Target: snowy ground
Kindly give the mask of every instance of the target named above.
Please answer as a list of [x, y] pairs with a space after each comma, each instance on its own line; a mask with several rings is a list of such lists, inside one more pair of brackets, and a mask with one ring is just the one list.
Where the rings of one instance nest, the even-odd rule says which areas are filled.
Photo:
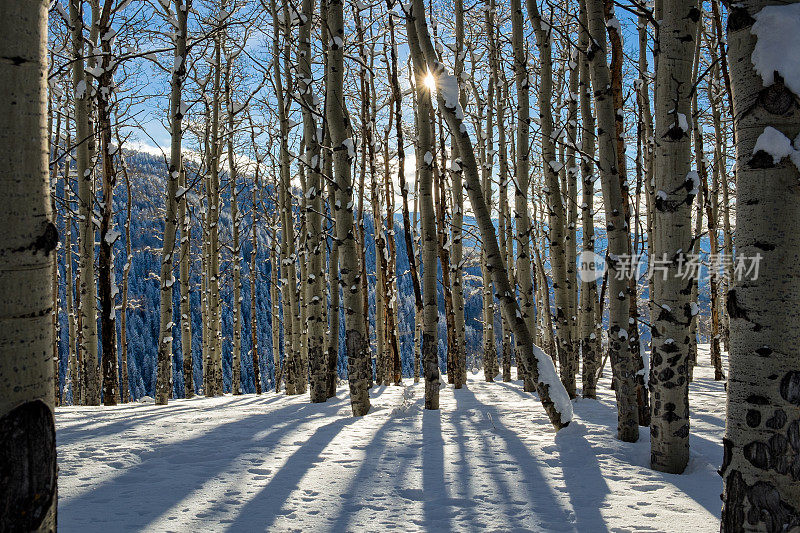
[[310, 404], [306, 396], [292, 398], [271, 394], [173, 401], [167, 407], [139, 404], [108, 408], [67, 407], [56, 409], [59, 464], [59, 524], [61, 531], [385, 531], [718, 531], [721, 484], [716, 468], [721, 464], [725, 398], [722, 383], [714, 381], [705, 350], [692, 387], [692, 460], [683, 476], [663, 474], [649, 470], [649, 433], [644, 427], [638, 444], [626, 444], [615, 440], [616, 415], [607, 372], [600, 384], [600, 401], [575, 400], [575, 421], [556, 436], [536, 398], [522, 391], [520, 383], [484, 383], [481, 374], [470, 375], [468, 386], [462, 390], [442, 389], [440, 411], [423, 411], [422, 384], [373, 389], [371, 413], [360, 419], [351, 418], [346, 386], [327, 404]]

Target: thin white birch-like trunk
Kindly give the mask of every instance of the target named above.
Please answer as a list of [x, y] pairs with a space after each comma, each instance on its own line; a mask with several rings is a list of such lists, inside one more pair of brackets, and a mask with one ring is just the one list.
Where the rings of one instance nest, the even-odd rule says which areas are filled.
[[337, 237], [340, 248], [340, 272], [345, 312], [345, 346], [347, 358], [352, 411], [354, 416], [363, 416], [370, 410], [369, 385], [371, 375], [368, 339], [364, 335], [366, 318], [363, 308], [362, 281], [359, 274], [354, 236], [353, 211], [353, 190], [351, 172], [351, 163], [355, 153], [354, 141], [349, 135], [350, 124], [343, 92], [344, 60], [344, 28], [343, 5], [341, 0], [328, 0], [326, 25], [329, 44], [326, 78], [326, 106], [328, 125], [330, 129], [334, 171], [337, 188], [337, 197], [334, 207]]
[[[185, 6], [183, 0], [175, 0], [175, 18], [178, 23], [173, 39], [175, 47], [171, 81], [170, 106], [170, 164], [168, 169], [167, 186], [165, 205], [165, 227], [162, 246], [160, 281], [160, 322], [157, 364], [156, 395], [156, 405], [167, 405], [172, 389], [172, 351], [174, 322], [173, 317], [174, 256], [178, 221], [178, 189], [183, 165], [182, 160], [183, 110], [182, 103], [182, 89], [186, 74], [186, 53], [188, 6]], [[167, 10], [166, 17], [174, 15]]]
[[[594, 161], [596, 151], [594, 114], [591, 95], [591, 83], [588, 60], [585, 53], [579, 53], [579, 95], [581, 119], [581, 155], [580, 166], [582, 186], [582, 201], [580, 206], [582, 229], [582, 257], [586, 261], [593, 259], [595, 250], [594, 217], [595, 186]], [[602, 310], [598, 308], [597, 282], [587, 273], [586, 279], [582, 281], [580, 289], [580, 308], [579, 335], [582, 360], [582, 394], [584, 398], [595, 398], [602, 347], [598, 324], [601, 320]], [[586, 28], [587, 22], [586, 5], [582, 2], [580, 6], [579, 50], [587, 50], [589, 43], [589, 36]]]
[[655, 148], [653, 246], [651, 288], [653, 292], [653, 306], [651, 310], [651, 363], [649, 384], [652, 396], [651, 428], [651, 466], [656, 470], [679, 474], [685, 469], [689, 456], [689, 414], [687, 365], [689, 346], [689, 332], [692, 315], [690, 298], [692, 281], [681, 274], [687, 254], [692, 249], [691, 206], [700, 184], [696, 172], [691, 172], [691, 98], [694, 43], [700, 11], [696, 0], [664, 0], [662, 21], [659, 29], [655, 108]]
[[618, 415], [618, 439], [627, 442], [635, 442], [638, 438], [638, 410], [635, 379], [637, 354], [630, 354], [627, 331], [630, 311], [628, 288], [628, 283], [622, 275], [618, 275], [621, 265], [621, 257], [630, 255], [630, 238], [623, 211], [623, 193], [618, 174], [615, 126], [615, 113], [611, 90], [611, 77], [607, 59], [607, 42], [602, 0], [581, 0], [585, 2], [590, 43], [587, 51], [595, 97], [598, 132], [597, 138], [599, 151], [598, 165], [602, 186], [608, 241], [607, 263], [608, 271], [609, 313], [609, 355], [616, 384], [616, 395]]
[[72, 29], [73, 77], [76, 141], [75, 153], [78, 188], [79, 261], [80, 269], [79, 288], [80, 296], [81, 350], [83, 362], [82, 374], [84, 387], [82, 397], [84, 405], [100, 405], [100, 371], [98, 363], [97, 301], [97, 291], [95, 278], [93, 208], [94, 196], [92, 190], [93, 170], [91, 160], [90, 145], [94, 139], [89, 116], [90, 96], [90, 87], [84, 71], [85, 66], [83, 24], [83, 3], [79, 0], [70, 0], [70, 16]]

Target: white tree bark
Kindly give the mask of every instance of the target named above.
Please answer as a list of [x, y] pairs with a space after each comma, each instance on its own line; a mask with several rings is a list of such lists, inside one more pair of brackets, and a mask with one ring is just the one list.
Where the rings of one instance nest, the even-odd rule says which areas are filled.
[[47, 1], [16, 2], [5, 0], [0, 4], [4, 17], [2, 25], [3, 37], [0, 49], [0, 90], [4, 96], [0, 109], [0, 142], [4, 149], [0, 162], [0, 276], [0, 441], [0, 469], [3, 478], [0, 489], [3, 511], [0, 515], [0, 531], [56, 531], [56, 439], [53, 413], [54, 403], [51, 313], [53, 309], [52, 281], [58, 235], [52, 220], [48, 178], [47, 88], [46, 83]]
[[683, 266], [692, 246], [691, 207], [698, 190], [699, 180], [691, 170], [691, 107], [692, 73], [696, 31], [700, 13], [696, 0], [664, 0], [662, 21], [659, 29], [655, 108], [656, 114], [655, 139], [656, 150], [654, 181], [655, 195], [653, 230], [653, 264], [657, 265], [650, 281], [653, 293], [651, 316], [652, 352], [649, 384], [652, 395], [651, 427], [651, 465], [654, 469], [671, 473], [682, 473], [689, 457], [689, 418], [687, 365], [689, 346], [689, 332], [692, 315], [690, 301], [692, 280], [683, 275]]
[[[722, 531], [796, 531], [800, 526], [800, 373], [796, 349], [800, 343], [797, 303], [800, 299], [800, 279], [797, 275], [797, 255], [800, 248], [800, 226], [797, 215], [800, 208], [799, 169], [788, 157], [778, 161], [762, 150], [755, 151], [755, 142], [769, 126], [794, 141], [800, 132], [797, 95], [786, 86], [779, 72], [769, 86], [753, 68], [751, 58], [757, 39], [751, 32], [755, 20], [767, 5], [782, 6], [786, 4], [761, 0], [747, 0], [732, 7], [728, 19], [728, 38], [734, 101], [734, 120], [737, 154], [737, 204], [736, 239], [737, 257], [752, 258], [758, 254], [762, 257], [757, 280], [747, 276], [737, 281], [728, 295], [727, 305], [731, 326], [727, 414], [723, 463], [720, 471], [723, 477]], [[768, 33], [772, 30], [768, 22], [760, 31]]]

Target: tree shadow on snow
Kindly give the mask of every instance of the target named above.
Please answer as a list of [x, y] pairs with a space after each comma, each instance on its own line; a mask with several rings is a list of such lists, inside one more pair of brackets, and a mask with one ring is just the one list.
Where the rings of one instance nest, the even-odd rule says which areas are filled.
[[[127, 468], [120, 474], [69, 500], [59, 502], [59, 523], [65, 530], [74, 528], [83, 531], [106, 531], [116, 529], [122, 524], [135, 529], [143, 529], [179, 504], [183, 500], [220, 476], [232, 472], [234, 463], [244, 454], [263, 456], [283, 440], [291, 438], [294, 430], [314, 417], [309, 415], [334, 416], [342, 406], [342, 400], [320, 404], [292, 404], [264, 414], [257, 413], [231, 422], [221, 423], [196, 436], [159, 445], [140, 454], [138, 464]], [[302, 446], [325, 447], [321, 439], [329, 440], [330, 432], [321, 432], [322, 427]], [[108, 517], [106, 522], [85, 523], [86, 517]], [[341, 428], [353, 419], [331, 423]], [[173, 427], [172, 431], [179, 432], [181, 427]], [[307, 470], [312, 463], [303, 465]], [[164, 428], [153, 428], [160, 431]]]
[[[495, 451], [487, 432], [500, 436], [507, 452], [513, 460], [512, 464], [516, 466], [515, 474], [521, 481], [519, 488], [524, 488], [527, 501], [523, 503], [530, 507], [537, 523], [521, 524], [516, 529], [557, 531], [572, 530], [569, 511], [565, 509], [553, 491], [548, 479], [542, 473], [542, 459], [533, 455], [527, 444], [520, 439], [516, 432], [506, 427], [501, 420], [501, 413], [495, 406], [481, 402], [468, 387], [455, 392], [457, 409], [471, 406], [476, 406], [491, 417], [492, 428], [478, 427], [476, 433], [484, 438], [484, 448], [491, 452]], [[509, 481], [508, 462], [496, 462], [492, 469], [499, 488], [508, 483], [508, 489], [513, 485]], [[511, 490], [505, 490], [504, 497], [510, 498]], [[504, 472], [497, 471], [497, 467], [503, 467]], [[532, 431], [536, 431], [537, 427], [531, 426]], [[502, 512], [502, 507], [498, 510]]]

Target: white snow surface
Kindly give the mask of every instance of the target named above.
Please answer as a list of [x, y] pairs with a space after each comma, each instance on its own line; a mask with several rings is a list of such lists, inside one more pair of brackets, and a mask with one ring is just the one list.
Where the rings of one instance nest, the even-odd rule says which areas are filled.
[[714, 381], [707, 346], [701, 346], [691, 393], [691, 457], [684, 475], [672, 475], [649, 470], [649, 430], [641, 427], [639, 443], [624, 443], [616, 439], [616, 411], [608, 366], [598, 387], [598, 400], [574, 399], [575, 420], [556, 435], [535, 395], [523, 392], [521, 383], [484, 382], [482, 372], [470, 372], [467, 386], [459, 390], [442, 387], [440, 411], [423, 409], [423, 383], [373, 388], [370, 414], [352, 418], [346, 384], [339, 387], [337, 396], [323, 404], [310, 404], [307, 395], [288, 397], [271, 393], [171, 401], [169, 405], [135, 404], [113, 407], [58, 407], [56, 413], [59, 471], [59, 526], [61, 531], [387, 531], [641, 531], [702, 532], [719, 530], [721, 479], [715, 470], [721, 463], [725, 403], [723, 383]]
[[766, 6], [753, 16], [756, 21], [751, 28], [751, 33], [756, 35], [757, 39], [751, 58], [755, 70], [761, 75], [764, 85], [768, 86], [774, 84], [774, 72], [778, 71], [783, 78], [786, 86], [796, 95], [800, 96], [800, 30], [800, 3], [790, 3], [786, 5]]

